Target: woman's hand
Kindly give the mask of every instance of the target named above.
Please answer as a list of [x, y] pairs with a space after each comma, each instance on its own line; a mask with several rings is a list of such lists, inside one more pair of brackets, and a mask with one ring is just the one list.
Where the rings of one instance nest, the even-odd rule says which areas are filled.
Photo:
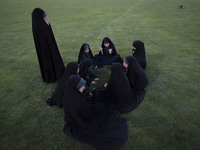
[[113, 51], [111, 50], [113, 49], [109, 49], [109, 54], [112, 54]]
[[79, 89], [80, 93], [81, 93], [85, 90], [85, 86], [83, 86]]
[[101, 46], [99, 49], [102, 55], [103, 55], [103, 48]]
[[106, 84], [105, 82], [104, 87], [107, 87], [107, 83]]

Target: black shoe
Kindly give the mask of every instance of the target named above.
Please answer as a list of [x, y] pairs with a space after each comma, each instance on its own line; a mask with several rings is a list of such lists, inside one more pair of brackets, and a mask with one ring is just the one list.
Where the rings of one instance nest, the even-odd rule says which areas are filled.
[[47, 105], [52, 106], [54, 106], [54, 102], [53, 98], [48, 98], [46, 101]]

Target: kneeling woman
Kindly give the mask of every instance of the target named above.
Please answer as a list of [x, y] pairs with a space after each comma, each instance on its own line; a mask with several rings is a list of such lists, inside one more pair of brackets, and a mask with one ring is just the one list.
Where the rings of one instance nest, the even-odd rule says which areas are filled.
[[85, 81], [80, 76], [76, 75], [72, 75], [68, 80], [65, 93], [63, 102], [64, 106], [64, 119], [65, 123], [63, 131], [65, 134], [81, 141], [92, 145], [98, 150], [116, 150], [120, 148], [125, 142], [127, 138], [127, 125], [125, 120], [121, 118], [117, 112], [111, 109], [107, 109], [102, 105], [96, 103], [90, 98], [85, 90]]
[[132, 50], [132, 54], [136, 59], [140, 65], [145, 71], [146, 68], [146, 64], [147, 66], [146, 62], [146, 58], [145, 49], [144, 42], [143, 42], [139, 40], [135, 40], [132, 45], [133, 46]]
[[111, 69], [111, 74], [108, 83], [104, 84], [105, 88], [99, 88], [95, 89], [94, 93], [93, 93], [96, 100], [96, 101], [100, 101], [104, 103], [108, 106], [116, 109], [121, 113], [123, 113], [128, 112], [127, 107], [129, 107], [132, 103], [132, 94], [131, 87], [129, 81], [127, 77], [124, 73], [124, 69], [122, 65], [119, 63], [116, 62], [112, 64]]
[[91, 83], [93, 84], [97, 82], [93, 81], [94, 80], [98, 80], [98, 78], [96, 78], [93, 66], [93, 63], [91, 59], [85, 58], [87, 59], [83, 60], [79, 66], [79, 75], [85, 80], [86, 80], [87, 87], [88, 85], [89, 87]]
[[126, 109], [132, 110], [138, 107], [144, 98], [145, 94], [145, 92], [144, 88], [148, 85], [148, 81], [146, 77], [146, 75], [143, 69], [138, 63], [135, 57], [133, 56], [128, 56], [124, 58], [124, 62], [123, 64], [126, 69], [126, 74], [129, 80], [132, 91], [132, 98], [133, 104], [128, 108]]
[[116, 51], [115, 46], [111, 40], [107, 37], [104, 37], [104, 38], [101, 45], [100, 49], [99, 54], [96, 54], [95, 57], [98, 61], [99, 60], [102, 64], [103, 65], [109, 65], [113, 63], [114, 62], [118, 62], [122, 63], [123, 62], [120, 56], [121, 55], [118, 55]]
[[77, 75], [79, 71], [78, 66], [78, 64], [79, 63], [71, 61], [73, 62], [69, 62], [66, 67], [64, 73], [61, 78], [58, 82], [57, 86], [51, 96], [51, 97], [46, 100], [46, 102], [48, 105], [53, 106], [55, 105], [62, 108], [63, 106], [63, 99], [65, 88], [68, 78], [72, 75]]

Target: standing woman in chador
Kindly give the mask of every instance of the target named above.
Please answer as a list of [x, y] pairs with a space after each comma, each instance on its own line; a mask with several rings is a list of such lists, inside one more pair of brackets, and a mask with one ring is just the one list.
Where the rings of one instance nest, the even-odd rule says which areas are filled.
[[38, 8], [35, 8], [32, 13], [32, 29], [35, 46], [39, 63], [41, 74], [43, 81], [43, 82], [50, 83], [55, 81], [61, 77], [65, 69], [64, 64], [58, 49], [57, 45], [51, 26], [45, 13], [42, 9]]

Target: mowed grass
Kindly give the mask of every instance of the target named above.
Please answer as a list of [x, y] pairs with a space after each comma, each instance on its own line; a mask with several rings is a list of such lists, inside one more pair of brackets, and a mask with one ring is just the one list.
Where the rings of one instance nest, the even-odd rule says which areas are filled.
[[[127, 114], [121, 115], [127, 120], [128, 126], [128, 140], [121, 150], [158, 150], [162, 149], [167, 150], [187, 150], [191, 149], [195, 150], [200, 149], [200, 79], [200, 4], [199, 0], [114, 0], [58, 0], [60, 1], [48, 0], [42, 1], [36, 0], [32, 1], [18, 0], [0, 0], [0, 7], [0, 108], [0, 150], [7, 150], [38, 149], [57, 150], [94, 150], [91, 146], [65, 136], [62, 130], [64, 122], [63, 119], [64, 115], [63, 110], [56, 107], [50, 107], [46, 105], [45, 101], [51, 94], [57, 83], [46, 84], [42, 82], [32, 34], [32, 29], [31, 12], [35, 7], [39, 7], [45, 10], [50, 22], [61, 54], [65, 65], [71, 61], [77, 61], [80, 48], [83, 42], [90, 44], [93, 54], [97, 53], [103, 37], [108, 36], [114, 43], [119, 54], [123, 57], [131, 55], [132, 41], [138, 39], [144, 41], [146, 50], [147, 64], [146, 72], [149, 82], [146, 92], [145, 98], [141, 105], [135, 110]], [[95, 70], [100, 79], [94, 87], [100, 87], [108, 80], [110, 72], [108, 67]], [[183, 9], [178, 8], [181, 4], [185, 5]]]

